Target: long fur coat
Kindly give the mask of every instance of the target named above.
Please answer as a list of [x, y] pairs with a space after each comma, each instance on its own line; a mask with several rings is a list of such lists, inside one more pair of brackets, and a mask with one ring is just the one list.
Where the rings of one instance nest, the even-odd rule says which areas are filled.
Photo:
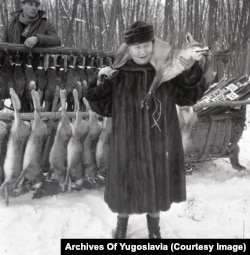
[[181, 134], [175, 105], [192, 105], [203, 96], [206, 86], [202, 70], [197, 62], [188, 72], [183, 73], [174, 79], [160, 86], [156, 92], [156, 97], [148, 109], [140, 107], [141, 101], [147, 93], [156, 72], [151, 64], [139, 66], [130, 59], [119, 69], [119, 73], [107, 80], [98, 87], [94, 83], [89, 87], [86, 97], [89, 101], [92, 108], [101, 115], [112, 117], [112, 124], [110, 166], [106, 181], [105, 200], [113, 212], [133, 214], [134, 213], [152, 213], [168, 210], [172, 202], [180, 202], [186, 200], [186, 189], [184, 163], [184, 157]]

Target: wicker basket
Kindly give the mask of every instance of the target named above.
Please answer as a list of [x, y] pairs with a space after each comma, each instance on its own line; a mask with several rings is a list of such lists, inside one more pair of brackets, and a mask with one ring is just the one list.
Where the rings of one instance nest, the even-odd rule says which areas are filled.
[[186, 151], [185, 156], [187, 162], [194, 162], [208, 160], [213, 158], [230, 157], [230, 154], [237, 145], [239, 140], [241, 137], [244, 130], [246, 117], [246, 106], [243, 106], [238, 109], [233, 109], [222, 114], [216, 115], [207, 115], [199, 117], [191, 132], [190, 137], [190, 144]]

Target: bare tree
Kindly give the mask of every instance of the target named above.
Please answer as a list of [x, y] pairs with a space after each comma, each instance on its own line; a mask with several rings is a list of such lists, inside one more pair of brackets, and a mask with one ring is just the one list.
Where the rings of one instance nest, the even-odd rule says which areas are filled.
[[106, 47], [107, 45], [107, 50], [114, 50], [114, 36], [116, 33], [116, 28], [117, 16], [118, 6], [118, 2], [117, 0], [113, 0], [112, 3], [111, 10], [111, 14], [108, 26], [107, 37], [107, 42]]
[[80, 0], [74, 0], [73, 5], [72, 13], [69, 24], [68, 25], [68, 26], [66, 34], [65, 42], [65, 46], [75, 46], [75, 42], [72, 31], [73, 31], [74, 27], [73, 26], [77, 13], [77, 8], [79, 1]]
[[124, 19], [123, 16], [123, 12], [121, 2], [121, 0], [117, 0], [118, 4], [118, 10], [117, 14], [118, 18], [118, 24], [119, 30], [118, 45], [120, 45], [123, 41], [123, 33], [125, 29]]
[[1, 18], [3, 26], [9, 25], [8, 24], [8, 9], [7, 2], [6, 0], [2, 0], [3, 2], [1, 3], [0, 1], [0, 6]]
[[[138, 0], [86, 0], [82, 1], [76, 0], [42, 0], [43, 7], [47, 13], [48, 17], [54, 24], [58, 33], [62, 40], [63, 45], [67, 46], [108, 51], [116, 51], [123, 40], [123, 32], [126, 27], [136, 20], [143, 20], [152, 23], [155, 28], [155, 32], [157, 36], [174, 44], [180, 46], [184, 40], [184, 36], [187, 31], [191, 32], [196, 40], [208, 45], [214, 51], [222, 51], [234, 52], [230, 58], [228, 72], [233, 75], [241, 73], [249, 73], [250, 65], [249, 41], [250, 19], [250, 0], [244, 0], [164, 0], [146, 0], [142, 1]], [[0, 0], [0, 33], [9, 20], [9, 16], [10, 12], [20, 9], [20, 0]], [[214, 66], [217, 70], [222, 61], [214, 57]]]
[[15, 0], [14, 2], [15, 6], [15, 10], [17, 10], [21, 9], [20, 4], [20, 0]]

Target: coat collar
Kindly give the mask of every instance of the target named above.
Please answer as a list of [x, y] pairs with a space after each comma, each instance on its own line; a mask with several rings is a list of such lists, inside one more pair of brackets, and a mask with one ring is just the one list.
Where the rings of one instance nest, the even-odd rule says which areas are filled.
[[135, 63], [132, 59], [128, 59], [127, 62], [121, 67], [117, 69], [124, 70], [128, 70], [126, 71], [131, 70], [131, 71], [138, 70], [136, 71], [140, 70], [144, 70], [142, 69], [149, 71], [153, 71], [154, 69], [154, 67], [149, 63], [145, 65], [139, 65]]
[[[154, 38], [153, 49], [153, 55], [151, 61], [150, 60], [151, 63], [157, 71], [159, 69], [162, 62], [163, 61], [166, 59], [172, 48], [169, 42], [164, 41], [157, 37]], [[116, 54], [115, 59], [113, 64], [113, 68], [119, 68], [123, 66], [127, 61], [131, 59], [130, 52], [129, 54], [129, 49], [126, 43], [123, 43], [118, 50]]]

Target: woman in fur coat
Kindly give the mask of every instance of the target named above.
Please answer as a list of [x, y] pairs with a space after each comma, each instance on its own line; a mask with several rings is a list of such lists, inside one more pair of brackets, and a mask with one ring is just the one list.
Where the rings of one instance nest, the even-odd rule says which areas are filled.
[[[167, 211], [173, 202], [181, 202], [186, 200], [186, 189], [184, 163], [184, 157], [181, 134], [176, 109], [176, 104], [182, 106], [186, 105], [191, 106], [204, 95], [207, 85], [204, 75], [205, 71], [198, 63], [191, 59], [179, 59], [186, 70], [170, 81], [163, 84], [156, 90], [155, 98], [148, 107], [141, 108], [141, 102], [148, 92], [156, 72], [150, 61], [158, 44], [154, 34], [153, 25], [138, 20], [125, 30], [124, 37], [125, 45], [128, 49], [127, 53], [123, 50], [119, 50], [113, 66], [117, 69], [116, 74], [105, 80], [97, 87], [97, 81], [89, 86], [86, 97], [94, 111], [103, 116], [112, 117], [112, 125], [110, 163], [110, 167], [107, 175], [104, 199], [111, 210], [118, 213], [117, 222], [114, 238], [126, 238], [129, 215], [146, 213], [149, 238], [161, 238], [159, 222], [160, 222], [160, 211]], [[99, 77], [105, 73], [105, 68], [99, 72]], [[171, 50], [164, 45], [166, 53]]]

